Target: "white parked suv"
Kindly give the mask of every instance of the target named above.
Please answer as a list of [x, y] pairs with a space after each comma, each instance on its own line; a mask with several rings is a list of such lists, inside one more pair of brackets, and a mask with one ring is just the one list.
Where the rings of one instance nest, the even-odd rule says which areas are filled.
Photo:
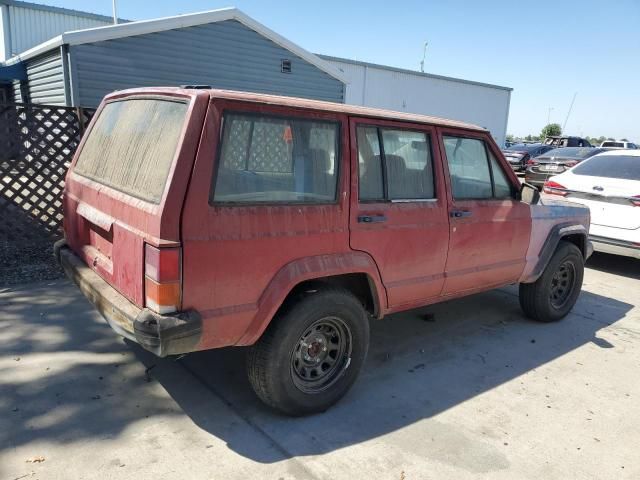
[[635, 144], [631, 142], [627, 141], [615, 141], [609, 140], [601, 143], [600, 147], [604, 148], [617, 149], [638, 149], [639, 147]]
[[543, 188], [545, 193], [564, 197], [568, 201], [588, 206], [591, 214], [590, 238], [596, 251], [628, 256], [640, 259], [640, 150], [615, 150], [601, 153], [588, 159], [571, 169], [546, 181]]

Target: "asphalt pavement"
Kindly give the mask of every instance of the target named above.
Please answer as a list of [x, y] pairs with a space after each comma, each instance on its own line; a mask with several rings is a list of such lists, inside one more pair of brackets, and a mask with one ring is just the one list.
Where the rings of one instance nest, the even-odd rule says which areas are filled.
[[596, 253], [586, 269], [584, 290], [574, 311], [562, 322], [545, 325], [526, 320], [520, 312], [515, 286], [392, 316], [372, 323], [371, 350], [365, 369], [351, 392], [337, 405], [326, 413], [296, 420], [269, 411], [254, 396], [244, 374], [244, 350], [234, 348], [191, 354], [179, 359], [159, 359], [115, 335], [74, 286], [64, 280], [19, 285], [0, 289], [0, 479], [275, 479], [511, 479], [640, 479], [640, 374], [640, 261]]

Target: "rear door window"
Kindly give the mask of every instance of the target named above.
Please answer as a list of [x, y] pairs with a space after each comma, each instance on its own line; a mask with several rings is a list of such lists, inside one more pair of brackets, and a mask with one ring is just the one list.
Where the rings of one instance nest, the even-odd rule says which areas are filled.
[[140, 199], [156, 204], [160, 202], [181, 135], [188, 106], [186, 102], [160, 99], [129, 99], [108, 103], [103, 109], [90, 132], [79, 155], [74, 172], [95, 181]]
[[210, 203], [326, 203], [335, 201], [338, 173], [338, 154], [339, 124], [335, 122], [252, 114], [228, 113], [224, 115], [222, 140], [217, 172], [214, 178]]
[[359, 164], [359, 197], [361, 201], [398, 201], [431, 199], [435, 198], [431, 145], [429, 136], [424, 132], [390, 128], [380, 128], [372, 126], [358, 126], [357, 137]]

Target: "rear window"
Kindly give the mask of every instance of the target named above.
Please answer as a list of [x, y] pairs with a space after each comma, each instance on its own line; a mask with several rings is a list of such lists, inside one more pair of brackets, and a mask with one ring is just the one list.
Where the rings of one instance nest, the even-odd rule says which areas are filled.
[[601, 146], [604, 147], [613, 147], [624, 148], [624, 143], [620, 142], [606, 141], [607, 142], [603, 142]]
[[156, 204], [160, 202], [185, 120], [188, 105], [184, 102], [155, 99], [129, 99], [110, 103], [105, 106], [91, 130], [77, 161], [74, 172], [137, 198]]
[[584, 162], [573, 168], [572, 172], [577, 175], [614, 178], [619, 179], [636, 180], [640, 180], [640, 157], [636, 156], [608, 155], [601, 155]]
[[228, 113], [224, 117], [224, 121], [221, 150], [210, 203], [331, 203], [335, 201], [338, 173], [338, 154], [339, 124], [335, 122], [251, 114]]
[[583, 159], [596, 154], [598, 151], [591, 147], [562, 147], [564, 148], [559, 148], [548, 151], [543, 155], [546, 157], [551, 157], [572, 158]]

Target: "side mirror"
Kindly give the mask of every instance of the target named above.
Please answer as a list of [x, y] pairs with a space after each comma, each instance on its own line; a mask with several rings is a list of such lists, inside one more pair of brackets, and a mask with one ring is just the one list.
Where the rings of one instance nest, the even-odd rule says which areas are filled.
[[538, 204], [540, 201], [540, 193], [536, 187], [526, 183], [522, 183], [520, 191], [520, 200], [525, 203], [532, 205]]

